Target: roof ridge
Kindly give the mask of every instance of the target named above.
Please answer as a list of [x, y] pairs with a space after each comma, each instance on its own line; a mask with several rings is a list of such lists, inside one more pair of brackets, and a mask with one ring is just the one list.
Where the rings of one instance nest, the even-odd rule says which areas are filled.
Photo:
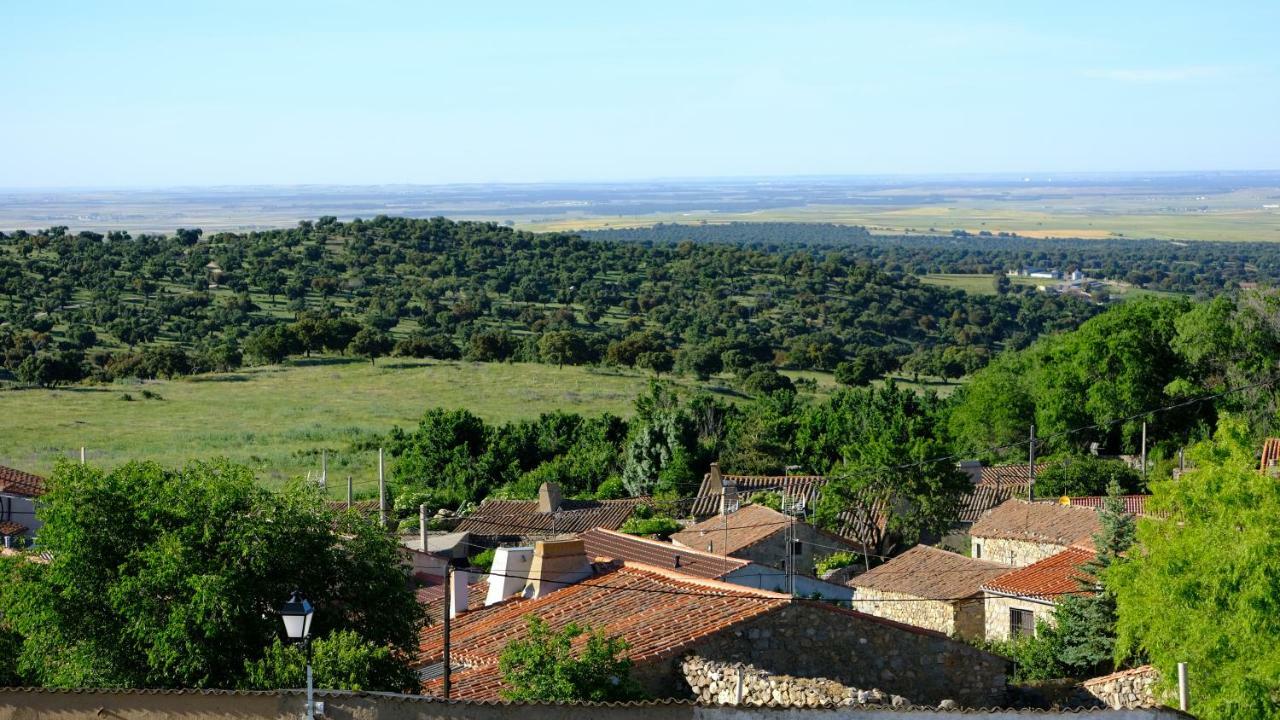
[[670, 581], [724, 592], [745, 599], [752, 599], [751, 596], [773, 600], [792, 600], [791, 595], [739, 585], [718, 580], [697, 577], [671, 569], [634, 561], [624, 560], [619, 570], [629, 570], [657, 576]]
[[602, 527], [590, 529], [579, 534], [580, 536], [593, 532], [598, 532], [627, 541], [642, 543], [683, 555], [721, 562], [727, 560], [731, 563], [740, 564], [744, 566], [750, 564], [750, 561], [709, 553], [692, 548], [646, 537], [621, 532]]

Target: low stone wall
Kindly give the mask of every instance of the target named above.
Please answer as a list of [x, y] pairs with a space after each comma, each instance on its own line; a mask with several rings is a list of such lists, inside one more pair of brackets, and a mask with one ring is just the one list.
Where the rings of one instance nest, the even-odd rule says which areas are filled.
[[1081, 705], [1089, 706], [1094, 705], [1116, 709], [1125, 708], [1142, 708], [1154, 706], [1158, 702], [1156, 689], [1160, 680], [1160, 673], [1153, 667], [1148, 665], [1133, 669], [1120, 671], [1109, 675], [1091, 679], [1080, 684], [1078, 697], [1082, 700]]
[[[803, 678], [786, 675], [776, 675], [749, 665], [738, 665], [708, 660], [692, 654], [682, 661], [681, 670], [697, 702], [710, 705], [784, 706], [809, 708], [860, 705], [878, 705], [907, 706], [909, 702], [900, 696], [887, 694], [877, 689], [866, 690], [850, 687], [831, 680], [816, 678]], [[738, 698], [740, 678], [742, 696]]]

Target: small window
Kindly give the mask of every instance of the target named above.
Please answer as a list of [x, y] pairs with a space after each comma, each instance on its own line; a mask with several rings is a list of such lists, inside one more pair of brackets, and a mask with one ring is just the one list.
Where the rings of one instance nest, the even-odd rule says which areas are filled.
[[799, 539], [792, 540], [791, 549], [791, 554], [794, 556], [798, 556], [802, 555], [803, 548], [802, 543]]
[[1029, 610], [1010, 608], [1010, 637], [1012, 638], [1033, 636], [1035, 631], [1034, 618], [1034, 613]]
[[976, 559], [982, 559], [982, 543], [974, 543], [973, 548], [973, 557]]

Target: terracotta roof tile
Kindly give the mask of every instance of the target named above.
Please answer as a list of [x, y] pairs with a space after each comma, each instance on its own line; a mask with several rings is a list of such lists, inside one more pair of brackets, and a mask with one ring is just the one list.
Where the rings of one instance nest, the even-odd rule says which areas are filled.
[[476, 536], [497, 537], [545, 537], [582, 532], [598, 526], [617, 531], [638, 506], [652, 503], [650, 498], [641, 497], [612, 500], [564, 500], [559, 511], [552, 513], [538, 512], [537, 501], [485, 500], [472, 515], [462, 518], [454, 528], [455, 532], [469, 532]]
[[[807, 507], [811, 509], [817, 506], [821, 492], [827, 481], [826, 476], [810, 475], [759, 476], [721, 474], [722, 482], [735, 486], [741, 503], [747, 503], [753, 493], [772, 490], [785, 492], [790, 495], [804, 497]], [[888, 505], [881, 499], [869, 497], [856, 505], [846, 509], [839, 514], [835, 533], [848, 540], [867, 545], [878, 546], [886, 528], [887, 518], [885, 510]], [[720, 512], [721, 487], [713, 481], [709, 472], [704, 477], [697, 496], [691, 505], [691, 514], [696, 518], [707, 518]]]
[[24, 534], [29, 528], [17, 522], [11, 521], [0, 521], [0, 536], [15, 536]]
[[[502, 685], [497, 659], [509, 641], [527, 636], [525, 616], [533, 615], [542, 619], [555, 631], [573, 622], [627, 639], [630, 659], [641, 662], [674, 656], [701, 639], [739, 623], [787, 605], [788, 596], [680, 574], [641, 564], [626, 563], [535, 600], [516, 598], [457, 616], [451, 626], [452, 661], [471, 667], [453, 677], [452, 697], [459, 699], [497, 699]], [[421, 630], [419, 667], [443, 661], [442, 624], [436, 623]], [[441, 680], [427, 680], [423, 691], [438, 694]]]
[[[1019, 464], [1010, 464], [986, 466], [981, 469], [979, 485], [1024, 485], [1030, 481], [1029, 466], [1026, 462]], [[1036, 463], [1035, 468], [1036, 475], [1040, 474], [1049, 467], [1049, 463]]]
[[596, 528], [578, 535], [585, 543], [588, 556], [598, 558], [604, 557], [622, 561], [637, 562], [659, 567], [671, 568], [695, 577], [718, 579], [729, 573], [750, 565], [748, 561], [712, 554], [666, 542], [637, 537], [601, 528]]
[[[1146, 508], [1147, 500], [1151, 497], [1147, 495], [1125, 495], [1119, 497], [1123, 502], [1125, 512], [1132, 515], [1148, 515]], [[1104, 507], [1107, 496], [1074, 496], [1068, 498], [1069, 504], [1075, 506], [1087, 507], [1099, 510]], [[1151, 516], [1162, 516], [1164, 513], [1155, 513]]]
[[1280, 438], [1270, 437], [1265, 439], [1263, 446], [1260, 464], [1260, 472], [1264, 473], [1275, 472], [1280, 461]]
[[44, 478], [33, 474], [0, 465], [0, 493], [5, 493], [30, 497], [36, 497], [42, 495], [46, 492], [46, 482]]
[[1101, 528], [1096, 511], [1087, 507], [1065, 506], [1050, 502], [1030, 502], [1019, 499], [1011, 499], [988, 511], [975, 522], [969, 532], [972, 537], [1005, 539], [1067, 546], [1079, 542], [1089, 541]]
[[1081, 590], [1081, 579], [1086, 576], [1080, 567], [1095, 557], [1095, 553], [1089, 550], [1073, 547], [1032, 564], [1006, 573], [984, 584], [982, 589], [1009, 595], [1053, 601], [1062, 594]]
[[1020, 484], [1014, 483], [1000, 485], [994, 484], [977, 484], [962, 498], [962, 505], [958, 515], [959, 522], [973, 523], [985, 512], [1014, 497], [1026, 497], [1028, 484], [1024, 482]]
[[1008, 566], [971, 558], [944, 550], [924, 545], [917, 546], [881, 565], [848, 581], [849, 586], [904, 594], [924, 598], [944, 600], [967, 597], [979, 593], [983, 584], [1008, 572]]
[[697, 550], [704, 550], [713, 554], [732, 554], [762, 541], [784, 530], [793, 518], [763, 505], [749, 504], [728, 515], [718, 515], [691, 526], [671, 536], [672, 542]]
[[[358, 513], [366, 517], [374, 517], [378, 516], [380, 512], [379, 501], [375, 499], [353, 501], [350, 505], [350, 510]], [[331, 501], [327, 503], [329, 508], [334, 511], [340, 512], [348, 510], [348, 506], [345, 500]]]

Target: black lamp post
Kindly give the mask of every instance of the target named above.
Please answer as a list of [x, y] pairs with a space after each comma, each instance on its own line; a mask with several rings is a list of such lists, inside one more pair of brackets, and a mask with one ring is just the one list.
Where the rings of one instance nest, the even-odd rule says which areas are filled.
[[281, 608], [279, 612], [285, 625], [286, 634], [290, 640], [304, 643], [306, 655], [306, 714], [307, 720], [314, 720], [314, 710], [310, 639], [310, 632], [314, 611], [313, 607], [310, 602], [297, 591], [294, 591], [289, 599]]

